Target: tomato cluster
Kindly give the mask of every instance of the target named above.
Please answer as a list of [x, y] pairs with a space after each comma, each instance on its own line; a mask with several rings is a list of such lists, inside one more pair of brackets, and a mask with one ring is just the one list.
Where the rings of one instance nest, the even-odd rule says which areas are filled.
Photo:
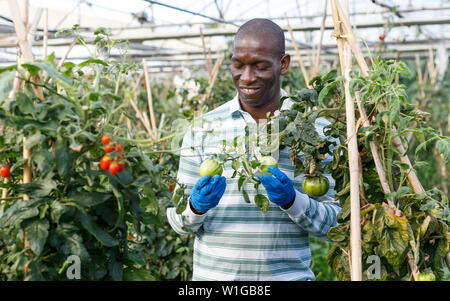
[[8, 178], [10, 175], [10, 166], [5, 165], [0, 167], [0, 173], [1, 177], [6, 178]]
[[[107, 170], [113, 175], [119, 173], [123, 170], [125, 166], [125, 162], [120, 160], [124, 159], [124, 154], [122, 153], [123, 147], [120, 143], [112, 143], [110, 139], [107, 135], [102, 135], [101, 142], [104, 146], [104, 150], [106, 154], [101, 158], [100, 162], [100, 166], [102, 170]], [[115, 158], [117, 161], [113, 160], [114, 155], [115, 151]]]

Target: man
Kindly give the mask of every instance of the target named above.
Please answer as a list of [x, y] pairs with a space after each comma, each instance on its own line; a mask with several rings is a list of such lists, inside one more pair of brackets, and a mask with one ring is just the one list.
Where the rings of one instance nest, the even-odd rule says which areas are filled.
[[[235, 136], [228, 134], [245, 135], [245, 126], [266, 120], [267, 113], [273, 114], [292, 103], [284, 100], [283, 107], [279, 109], [279, 100], [285, 93], [280, 87], [280, 76], [287, 73], [291, 57], [285, 53], [284, 33], [278, 25], [267, 19], [253, 19], [241, 26], [235, 36], [231, 70], [234, 83], [238, 92], [235, 98], [205, 115], [212, 128], [219, 131], [219, 135], [207, 135], [204, 131], [186, 135], [183, 142], [178, 175], [179, 182], [187, 185], [187, 192], [190, 196], [188, 205], [182, 214], [175, 214], [175, 208], [168, 208], [167, 212], [168, 220], [175, 231], [180, 234], [195, 232], [194, 253], [193, 280], [315, 280], [314, 275], [310, 268], [309, 233], [325, 239], [329, 228], [336, 225], [336, 217], [340, 209], [338, 203], [334, 201], [334, 180], [328, 175], [331, 188], [327, 195], [318, 199], [309, 198], [301, 188], [301, 176], [294, 180], [294, 168], [286, 149], [279, 153], [278, 168], [269, 167], [270, 174], [259, 177], [270, 201], [269, 208], [265, 215], [254, 203], [246, 203], [238, 187], [237, 178], [231, 178], [233, 171], [230, 165], [225, 165], [223, 176], [199, 176], [199, 165], [214, 152], [214, 147], [208, 147], [226, 137], [229, 141]], [[245, 188], [251, 198], [257, 193], [251, 183]], [[322, 120], [315, 125], [322, 136], [324, 124]]]

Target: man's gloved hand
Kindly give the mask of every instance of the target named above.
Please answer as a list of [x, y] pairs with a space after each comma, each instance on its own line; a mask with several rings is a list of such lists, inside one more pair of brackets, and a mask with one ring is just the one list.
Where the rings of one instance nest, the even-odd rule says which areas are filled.
[[226, 186], [226, 178], [215, 174], [212, 178], [208, 175], [205, 175], [199, 179], [195, 185], [192, 191], [190, 198], [191, 203], [194, 208], [202, 213], [206, 213], [210, 209], [216, 206], [219, 202], [225, 190]]
[[258, 177], [261, 182], [265, 188], [267, 192], [269, 200], [275, 204], [279, 206], [284, 206], [288, 204], [293, 200], [295, 196], [295, 192], [294, 188], [293, 183], [286, 175], [277, 168], [269, 165], [268, 170], [272, 175], [266, 175]]

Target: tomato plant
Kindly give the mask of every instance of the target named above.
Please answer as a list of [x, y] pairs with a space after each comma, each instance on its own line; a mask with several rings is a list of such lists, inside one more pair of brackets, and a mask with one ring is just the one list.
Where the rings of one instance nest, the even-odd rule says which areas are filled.
[[[381, 280], [411, 279], [411, 271], [408, 257], [412, 257], [420, 270], [431, 269], [438, 280], [444, 277], [445, 263], [444, 259], [449, 250], [450, 235], [448, 229], [449, 216], [447, 196], [435, 187], [427, 190], [425, 194], [416, 194], [412, 191], [407, 175], [408, 167], [398, 159], [400, 155], [393, 145], [392, 140], [395, 134], [392, 130], [393, 124], [399, 133], [405, 133], [411, 130], [407, 123], [413, 120], [418, 123], [412, 134], [420, 136], [424, 144], [436, 141], [443, 144], [448, 143], [449, 139], [426, 125], [424, 121], [407, 101], [404, 86], [394, 82], [396, 72], [405, 77], [410, 74], [402, 62], [375, 60], [368, 79], [358, 78], [351, 83], [361, 91], [361, 100], [367, 112], [371, 112], [374, 124], [369, 127], [358, 129], [359, 152], [361, 159], [360, 189], [361, 205], [363, 268], [366, 267], [366, 257], [375, 254], [381, 258]], [[340, 280], [350, 279], [348, 263], [350, 206], [348, 158], [343, 146], [347, 138], [345, 120], [341, 108], [343, 98], [340, 88], [343, 79], [329, 74], [310, 81], [317, 93], [312, 104], [318, 106], [317, 111], [310, 108], [304, 119], [322, 115], [327, 117], [331, 123], [324, 132], [327, 137], [339, 139], [340, 144], [331, 150], [333, 160], [322, 167], [331, 173], [336, 182], [336, 198], [340, 201], [342, 209], [338, 216], [339, 226], [332, 228], [327, 235], [334, 243], [328, 254], [328, 262]], [[380, 150], [384, 163], [388, 184], [393, 192], [388, 195], [384, 195], [369, 148], [370, 140], [374, 140], [382, 146]], [[303, 161], [320, 162], [322, 152], [311, 152], [312, 157]], [[383, 95], [386, 107], [379, 114], [376, 109], [381, 100], [379, 95]], [[449, 158], [445, 148], [438, 149], [443, 158]], [[386, 198], [391, 198], [396, 206], [396, 210], [387, 204]], [[304, 91], [302, 98], [311, 99]], [[292, 112], [286, 112], [287, 117]]]
[[[0, 204], [0, 280], [66, 280], [67, 258], [72, 254], [81, 259], [81, 276], [83, 280], [121, 280], [188, 279], [191, 260], [189, 251], [177, 251], [191, 243], [190, 237], [178, 238], [171, 229], [162, 213], [172, 203], [169, 188], [164, 182], [173, 180], [177, 157], [169, 153], [155, 154], [162, 145], [137, 132], [135, 137], [124, 134], [128, 130], [119, 119], [132, 96], [124, 85], [122, 89], [120, 84], [137, 66], [126, 61], [126, 43], [113, 43], [124, 55], [119, 62], [103, 55], [104, 48], [110, 51], [112, 46], [107, 29], [96, 30], [96, 49], [88, 49], [92, 57], [78, 64], [67, 62], [58, 68], [53, 53], [46, 59], [0, 69], [0, 76], [12, 78], [17, 70], [24, 85], [14, 99], [0, 98], [0, 156], [18, 175], [23, 172], [22, 148], [26, 146], [32, 154], [27, 162], [32, 168], [32, 181], [23, 185], [20, 177], [0, 184], [9, 193]], [[33, 89], [36, 84], [29, 75], [40, 76], [44, 99], [37, 98]], [[109, 137], [114, 137], [116, 144], [109, 156], [104, 155], [104, 146], [112, 142]], [[112, 165], [121, 170], [114, 175], [107, 171]], [[78, 42], [84, 46], [83, 38], [79, 37]], [[22, 199], [25, 193], [30, 200]], [[86, 78], [86, 72], [94, 75]]]

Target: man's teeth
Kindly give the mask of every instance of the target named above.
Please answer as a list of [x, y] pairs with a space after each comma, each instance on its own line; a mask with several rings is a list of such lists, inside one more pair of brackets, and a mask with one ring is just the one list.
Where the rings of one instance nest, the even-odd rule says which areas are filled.
[[258, 90], [258, 88], [243, 88], [242, 91], [249, 94], [257, 92], [255, 91]]

